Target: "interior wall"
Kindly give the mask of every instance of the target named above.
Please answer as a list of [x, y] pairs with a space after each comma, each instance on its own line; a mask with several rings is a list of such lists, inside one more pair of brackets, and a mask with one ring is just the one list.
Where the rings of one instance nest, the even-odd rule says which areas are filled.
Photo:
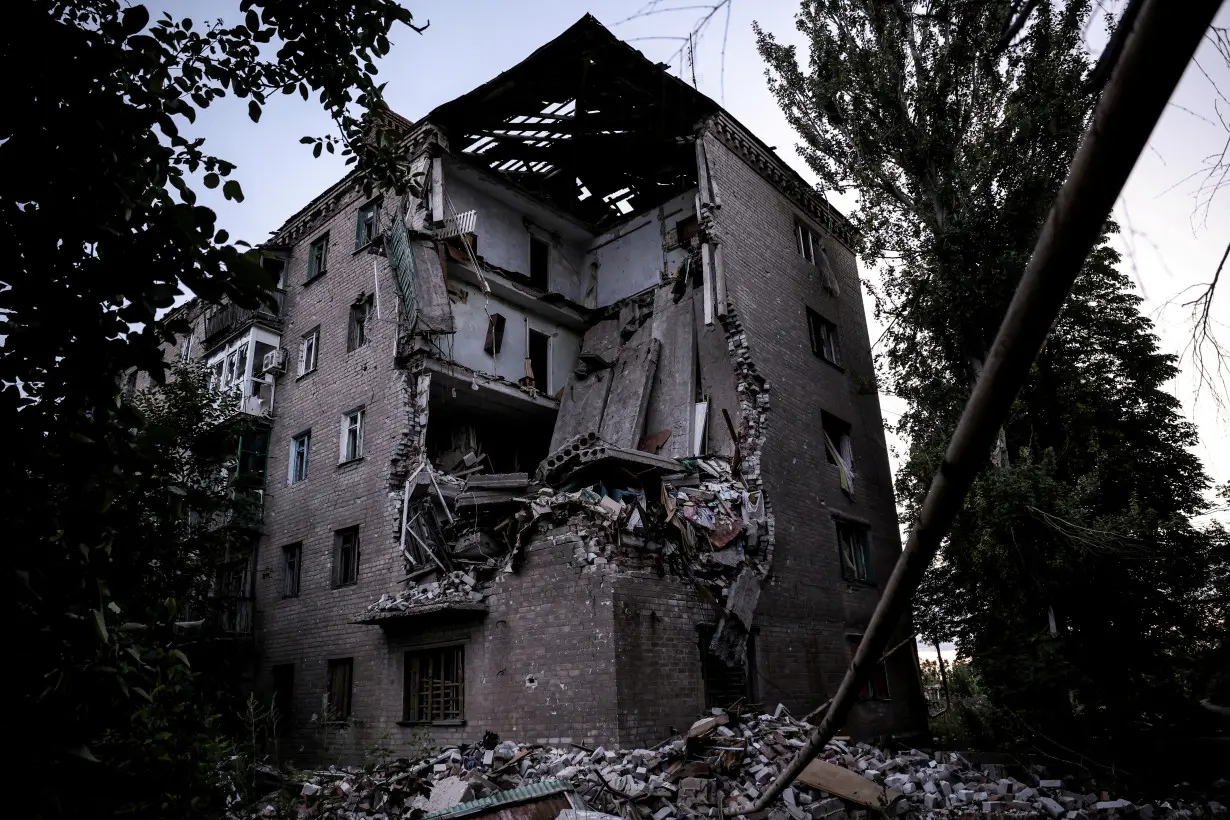
[[621, 299], [662, 282], [664, 272], [672, 272], [688, 255], [675, 241], [677, 223], [695, 214], [695, 188], [633, 218], [612, 231], [596, 237], [582, 259], [582, 268], [586, 270], [597, 269], [596, 299], [590, 307], [606, 307]]
[[[486, 295], [477, 288], [466, 283], [453, 282], [450, 286], [450, 297], [456, 332], [450, 337], [443, 337], [445, 358], [475, 371], [495, 375], [512, 382], [517, 382], [525, 376], [525, 360], [528, 349], [528, 330], [533, 329], [550, 335], [550, 384], [539, 389], [553, 395], [565, 385], [576, 362], [580, 347], [580, 337], [572, 331], [563, 328], [493, 295]], [[500, 352], [494, 355], [484, 349], [490, 315], [499, 313], [506, 319]]]

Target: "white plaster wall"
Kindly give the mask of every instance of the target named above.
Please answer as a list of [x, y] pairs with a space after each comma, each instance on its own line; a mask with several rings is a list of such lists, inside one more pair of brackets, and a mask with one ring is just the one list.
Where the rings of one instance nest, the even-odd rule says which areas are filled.
[[681, 249], [664, 250], [673, 243], [676, 223], [694, 214], [695, 190], [671, 199], [662, 205], [635, 217], [614, 230], [596, 238], [583, 258], [583, 269], [590, 270], [597, 266], [596, 301], [589, 306], [604, 307], [659, 283], [665, 272], [672, 272], [687, 254]]
[[[528, 340], [527, 326], [550, 336], [549, 359], [551, 366], [550, 383], [546, 392], [553, 394], [566, 384], [579, 355], [580, 337], [573, 332], [558, 326], [494, 296], [486, 296], [477, 288], [467, 284], [455, 283], [450, 290], [465, 293], [464, 301], [456, 296], [451, 298], [456, 331], [451, 338], [452, 349], [445, 347], [445, 353], [453, 362], [479, 372], [496, 375], [515, 383], [524, 377]], [[493, 357], [484, 350], [488, 324], [488, 314], [501, 313], [506, 322], [500, 353]]]
[[526, 218], [544, 231], [537, 234], [551, 243], [548, 272], [548, 289], [582, 304], [588, 287], [588, 271], [582, 265], [584, 250], [591, 236], [574, 226], [566, 237], [559, 230], [559, 217], [523, 198], [524, 208], [502, 202], [446, 166], [444, 187], [452, 208], [459, 214], [472, 209], [478, 212], [477, 230], [479, 255], [492, 265], [524, 275], [529, 276], [530, 238], [531, 234], [525, 223]]

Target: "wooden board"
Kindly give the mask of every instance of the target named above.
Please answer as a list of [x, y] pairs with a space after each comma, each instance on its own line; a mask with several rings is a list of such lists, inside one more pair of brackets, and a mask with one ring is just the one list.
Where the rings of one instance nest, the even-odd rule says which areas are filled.
[[814, 759], [800, 774], [797, 779], [800, 783], [826, 792], [869, 808], [877, 809], [891, 805], [897, 800], [903, 797], [903, 792], [895, 788], [889, 789], [853, 771]]

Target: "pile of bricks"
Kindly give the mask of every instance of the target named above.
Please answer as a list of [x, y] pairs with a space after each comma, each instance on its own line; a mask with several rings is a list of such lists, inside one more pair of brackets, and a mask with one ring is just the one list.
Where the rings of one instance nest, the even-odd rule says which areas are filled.
[[[590, 808], [628, 820], [672, 820], [731, 817], [759, 796], [803, 744], [810, 725], [789, 718], [779, 707], [778, 715], [738, 716], [717, 713], [699, 721], [686, 733], [648, 750], [530, 746], [487, 736], [482, 743], [446, 749], [420, 762], [311, 773], [306, 780], [289, 780], [280, 794], [269, 795], [244, 816], [382, 818], [410, 817], [414, 812], [430, 813], [520, 787], [550, 781], [568, 782]], [[1193, 820], [1226, 818], [1226, 809], [1216, 802], [1138, 804], [1070, 790], [1063, 781], [1026, 776], [1030, 783], [1005, 775], [1001, 766], [974, 766], [958, 753], [909, 751], [893, 753], [865, 744], [833, 740], [820, 758], [825, 764], [865, 778], [871, 797], [844, 797], [795, 781], [767, 811], [750, 820], [871, 820], [893, 816], [932, 820], [990, 815], [1045, 820]]]
[[443, 575], [436, 580], [411, 586], [393, 595], [385, 594], [377, 601], [367, 607], [367, 614], [408, 610], [427, 604], [457, 601], [480, 602], [485, 594], [478, 589], [479, 584], [474, 576], [460, 571], [454, 571]]

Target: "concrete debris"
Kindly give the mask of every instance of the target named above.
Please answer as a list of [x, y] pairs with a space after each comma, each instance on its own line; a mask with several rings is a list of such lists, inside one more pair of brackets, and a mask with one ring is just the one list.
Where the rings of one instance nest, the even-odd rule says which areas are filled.
[[[568, 810], [576, 820], [602, 813], [630, 820], [734, 817], [739, 806], [759, 795], [803, 743], [811, 727], [778, 710], [779, 716], [713, 712], [687, 732], [651, 749], [591, 749], [576, 745], [553, 747], [497, 741], [445, 749], [433, 757], [416, 762], [402, 761], [359, 769], [339, 769], [286, 775], [282, 787], [232, 818], [403, 818], [547, 781], [566, 781], [591, 811]], [[981, 813], [1015, 818], [1081, 820], [1189, 820], [1225, 817], [1222, 805], [1158, 801], [1144, 805], [1049, 787], [1023, 773], [1034, 785], [974, 767], [958, 752], [889, 751], [869, 745], [835, 739], [762, 817], [772, 820], [867, 820], [878, 816], [927, 820], [970, 818]], [[824, 782], [839, 795], [816, 785]]]
[[366, 608], [366, 614], [410, 611], [431, 605], [455, 602], [476, 603], [483, 601], [484, 593], [477, 589], [478, 582], [474, 576], [457, 570], [447, 574], [441, 574], [437, 580], [416, 584], [393, 595], [386, 594]]

